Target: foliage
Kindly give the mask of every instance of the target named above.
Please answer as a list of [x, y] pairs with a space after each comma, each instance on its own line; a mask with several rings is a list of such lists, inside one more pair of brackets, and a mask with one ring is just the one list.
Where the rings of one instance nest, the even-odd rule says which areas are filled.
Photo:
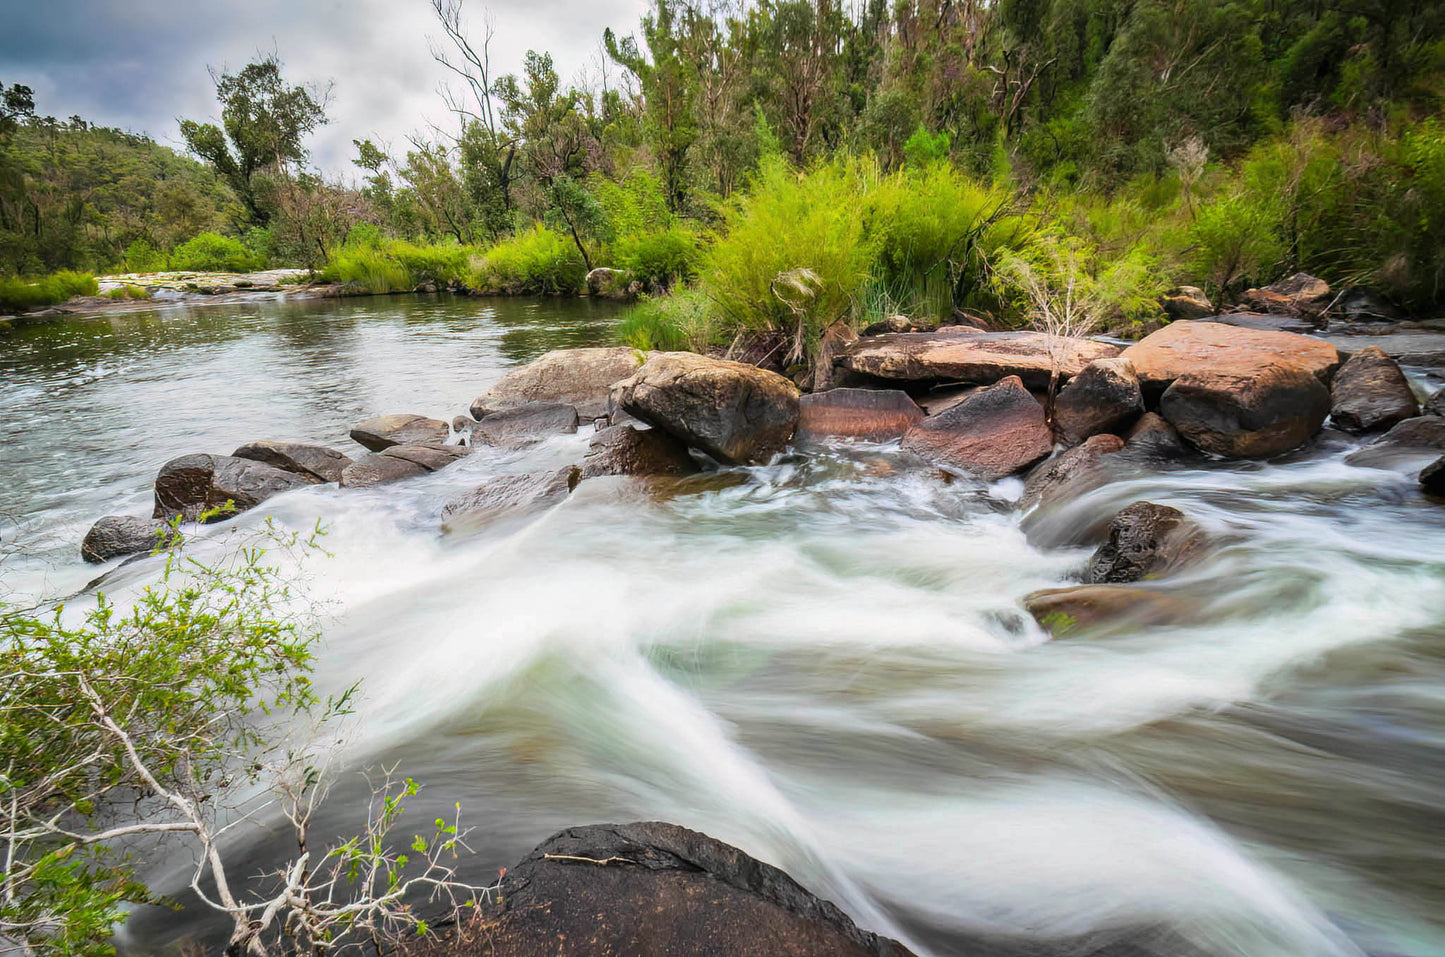
[[454, 245], [422, 245], [396, 240], [384, 239], [374, 227], [362, 226], [352, 229], [345, 244], [333, 254], [322, 275], [326, 280], [354, 284], [374, 294], [409, 291], [426, 284], [444, 287], [460, 284], [467, 279], [471, 261], [478, 254], [474, 248]]
[[202, 233], [176, 247], [170, 257], [170, 265], [172, 269], [183, 271], [211, 271], [246, 272], [260, 266], [245, 245], [238, 239], [213, 233]]
[[716, 309], [704, 294], [695, 289], [680, 289], [663, 298], [644, 299], [632, 307], [618, 324], [618, 334], [622, 341], [644, 351], [706, 351], [717, 343], [720, 333]]
[[70, 271], [60, 271], [50, 276], [32, 280], [18, 278], [0, 279], [0, 310], [17, 312], [62, 303], [76, 296], [95, 296], [100, 292], [93, 274]]
[[469, 285], [481, 292], [511, 294], [569, 295], [578, 293], [582, 288], [587, 271], [573, 244], [557, 232], [538, 223], [531, 228], [487, 249], [473, 271]]
[[664, 229], [650, 232], [631, 233], [617, 240], [612, 246], [613, 258], [617, 265], [652, 287], [671, 287], [675, 282], [691, 280], [695, 275], [701, 254], [700, 235], [693, 229], [680, 223]]

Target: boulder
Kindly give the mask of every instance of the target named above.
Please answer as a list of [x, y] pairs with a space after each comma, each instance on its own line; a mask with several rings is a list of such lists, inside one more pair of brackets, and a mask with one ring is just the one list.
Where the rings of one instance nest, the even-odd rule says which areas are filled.
[[1445, 452], [1445, 418], [1437, 416], [1421, 416], [1400, 422], [1372, 443], [1346, 457], [1344, 463], [1359, 467], [1414, 470]]
[[1349, 432], [1360, 433], [1385, 430], [1404, 420], [1419, 415], [1419, 405], [1409, 382], [1397, 363], [1378, 348], [1370, 347], [1355, 352], [1335, 375], [1331, 388], [1332, 395], [1331, 420], [1336, 427]]
[[491, 520], [506, 514], [526, 514], [551, 505], [565, 498], [581, 480], [581, 470], [569, 466], [550, 472], [500, 476], [488, 480], [466, 493], [446, 503], [442, 510], [443, 527], [451, 531], [479, 527]]
[[1250, 289], [1243, 294], [1242, 303], [1259, 312], [1316, 317], [1324, 313], [1332, 301], [1332, 292], [1327, 282], [1304, 273], [1299, 273], [1260, 289]]
[[1178, 509], [1147, 502], [1136, 502], [1122, 510], [1115, 516], [1109, 528], [1108, 539], [1094, 552], [1086, 578], [1090, 584], [1131, 583], [1159, 577], [1178, 567], [1197, 554], [1204, 542], [1203, 531]]
[[1085, 632], [1130, 630], [1166, 626], [1191, 619], [1194, 611], [1193, 603], [1173, 594], [1135, 585], [1090, 584], [1056, 589], [1047, 589], [1032, 593], [1023, 599], [1025, 608], [1043, 628], [1056, 638], [1072, 637]]
[[838, 907], [811, 894], [782, 871], [703, 834], [664, 822], [578, 826], [554, 834], [503, 875], [494, 906], [484, 911], [476, 940], [487, 942], [484, 952], [512, 957], [558, 957], [562, 955], [622, 955], [638, 957], [910, 957], [910, 952], [897, 942], [859, 929]]
[[685, 476], [701, 471], [683, 443], [656, 428], [639, 430], [631, 425], [618, 425], [601, 430], [589, 441], [589, 450], [582, 466], [581, 478], [615, 475], [650, 476]]
[[95, 522], [82, 541], [81, 556], [88, 563], [99, 564], [121, 556], [150, 552], [158, 546], [169, 546], [180, 543], [182, 536], [167, 522], [159, 519], [128, 516], [105, 516]]
[[1307, 371], [1269, 364], [1251, 374], [1208, 371], [1183, 375], [1171, 384], [1160, 401], [1160, 413], [1189, 443], [1206, 452], [1227, 458], [1251, 458], [1272, 456], [1301, 446], [1319, 431], [1330, 410], [1330, 393], [1317, 377]]
[[190, 521], [199, 520], [204, 513], [216, 512], [206, 517], [205, 521], [221, 521], [233, 514], [250, 509], [278, 493], [314, 484], [310, 479], [252, 460], [223, 455], [193, 454], [176, 458], [162, 466], [155, 481], [153, 517], [168, 520], [179, 515]]
[[924, 419], [904, 436], [902, 448], [940, 465], [972, 473], [987, 480], [999, 479], [1024, 470], [1046, 457], [1052, 450], [1052, 436], [1041, 405], [1027, 390], [1017, 376], [1010, 376], [995, 384], [974, 393], [942, 413]]
[[916, 398], [916, 403], [922, 408], [926, 415], [936, 415], [947, 410], [969, 396], [980, 390], [981, 386], [956, 386], [936, 388]]
[[1026, 511], [1039, 506], [1047, 506], [1066, 498], [1073, 498], [1106, 484], [1112, 479], [1107, 457], [1124, 449], [1124, 441], [1115, 435], [1104, 434], [1092, 436], [1082, 444], [1066, 451], [1043, 463], [1028, 476], [1018, 507]]
[[1419, 481], [1423, 491], [1427, 494], [1439, 498], [1445, 498], [1445, 455], [1423, 469], [1419, 476]]
[[1191, 286], [1180, 286], [1162, 300], [1161, 304], [1166, 314], [1173, 320], [1194, 320], [1207, 318], [1215, 314], [1215, 309], [1202, 289]]
[[765, 462], [791, 439], [799, 414], [799, 391], [787, 378], [745, 363], [680, 353], [653, 353], [635, 375], [614, 386], [614, 400], [624, 411], [727, 464], [749, 464]]
[[853, 438], [876, 442], [883, 442], [897, 439], [924, 418], [924, 412], [906, 393], [896, 390], [875, 390], [851, 388], [840, 388], [802, 396], [796, 436], [798, 440], [814, 440], [830, 437]]
[[632, 288], [633, 278], [627, 271], [608, 267], [596, 267], [586, 274], [585, 281], [589, 296], [619, 300], [628, 300], [636, 294]]
[[823, 392], [843, 384], [849, 375], [845, 370], [840, 370], [836, 364], [837, 360], [850, 345], [858, 341], [859, 336], [848, 323], [841, 320], [833, 323], [825, 329], [821, 338], [813, 370], [810, 386], [812, 392]]
[[1404, 314], [1390, 302], [1374, 291], [1363, 287], [1348, 287], [1338, 296], [1330, 310], [1330, 314], [1350, 323], [1371, 323], [1398, 322], [1405, 318]]
[[1197, 455], [1184, 441], [1177, 430], [1157, 413], [1147, 412], [1125, 434], [1126, 445], [1125, 452], [1130, 458], [1151, 464], [1159, 465], [1179, 459], [1193, 457]]
[[1142, 389], [1131, 362], [1127, 358], [1116, 357], [1096, 360], [1067, 382], [1055, 397], [1053, 418], [1055, 431], [1061, 441], [1068, 445], [1077, 445], [1091, 436], [1106, 433], [1120, 434], [1135, 422], [1145, 411]]
[[404, 445], [390, 447], [381, 452], [364, 455], [342, 471], [340, 486], [350, 488], [370, 487], [417, 477], [445, 468], [470, 452], [468, 446]]
[[634, 374], [643, 361], [638, 351], [629, 347], [605, 347], [550, 351], [532, 362], [509, 372], [485, 394], [474, 401], [470, 409], [472, 416], [479, 420], [491, 414], [535, 402], [561, 403], [573, 406], [581, 418], [589, 420], [606, 415], [610, 386]]
[[1423, 405], [1422, 410], [1423, 414], [1428, 415], [1445, 417], [1445, 387], [1434, 392]]
[[472, 450], [465, 446], [419, 445], [403, 445], [385, 449], [380, 455], [405, 461], [429, 471], [437, 471], [468, 455]]
[[338, 451], [319, 445], [262, 440], [241, 446], [232, 453], [234, 457], [253, 460], [296, 474], [318, 483], [338, 482], [342, 471], [353, 461], [349, 457]]
[[380, 452], [395, 445], [414, 445], [443, 444], [450, 435], [447, 422], [414, 414], [394, 414], [376, 417], [358, 424], [350, 430], [350, 437], [359, 444], [373, 452]]
[[861, 336], [874, 336], [893, 333], [909, 333], [931, 331], [930, 327], [918, 324], [904, 315], [892, 315], [870, 325], [862, 331]]
[[506, 448], [519, 448], [536, 443], [552, 435], [577, 433], [580, 418], [575, 407], [560, 403], [534, 402], [487, 415], [471, 428], [472, 442]]
[[1316, 338], [1290, 333], [1251, 329], [1218, 322], [1173, 322], [1123, 351], [1123, 357], [1131, 361], [1148, 400], [1156, 398], [1179, 377], [1193, 373], [1254, 375], [1271, 366], [1304, 371], [1327, 383], [1342, 359], [1335, 347]]
[[1028, 387], [1046, 389], [1055, 370], [1064, 378], [1076, 375], [1093, 360], [1115, 356], [1120, 351], [1114, 346], [1085, 339], [1065, 338], [1032, 331], [985, 333], [966, 327], [947, 327], [931, 333], [888, 334], [862, 339], [845, 350], [837, 363], [848, 370], [887, 379], [917, 381], [946, 381], [977, 384], [991, 384], [1015, 375]]

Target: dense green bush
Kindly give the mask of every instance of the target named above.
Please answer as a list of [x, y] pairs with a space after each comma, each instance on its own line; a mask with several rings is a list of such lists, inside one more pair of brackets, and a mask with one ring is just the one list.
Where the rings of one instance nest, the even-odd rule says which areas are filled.
[[327, 280], [355, 285], [374, 294], [408, 291], [415, 288], [407, 269], [392, 256], [382, 249], [374, 246], [359, 245], [346, 247], [333, 254], [331, 261], [322, 271], [322, 277]]
[[536, 224], [531, 228], [490, 248], [482, 256], [472, 272], [469, 284], [480, 292], [511, 294], [571, 295], [580, 293], [585, 281], [586, 269], [575, 247], [568, 238], [540, 224]]
[[127, 271], [136, 273], [164, 271], [167, 267], [168, 261], [166, 255], [144, 239], [137, 239], [128, 246], [124, 255], [124, 265]]
[[716, 343], [719, 333], [716, 309], [698, 289], [683, 288], [664, 298], [642, 300], [625, 315], [618, 326], [618, 333], [623, 342], [642, 350], [676, 351], [681, 350], [703, 352]]
[[701, 252], [700, 235], [694, 230], [679, 223], [661, 230], [631, 234], [619, 239], [612, 245], [613, 259], [617, 265], [652, 286], [670, 287], [676, 282], [689, 280], [695, 276]]
[[47, 277], [36, 279], [10, 278], [0, 278], [0, 311], [19, 312], [65, 302], [74, 296], [95, 296], [100, 292], [93, 274], [64, 270]]
[[244, 272], [259, 267], [253, 255], [240, 240], [213, 233], [202, 233], [176, 247], [170, 258], [171, 269], [185, 271], [213, 271]]

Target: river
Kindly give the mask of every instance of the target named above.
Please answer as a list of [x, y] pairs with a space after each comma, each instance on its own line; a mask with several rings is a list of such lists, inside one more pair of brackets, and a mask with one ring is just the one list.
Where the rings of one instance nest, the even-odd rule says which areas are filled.
[[[1031, 547], [1011, 506], [1021, 483], [947, 482], [901, 461], [894, 446], [833, 447], [736, 472], [736, 480], [675, 497], [636, 494], [617, 480], [591, 480], [542, 518], [461, 536], [440, 533], [441, 504], [487, 475], [562, 466], [581, 459], [588, 436], [559, 436], [525, 452], [484, 452], [414, 483], [363, 490], [307, 488], [200, 534], [215, 544], [270, 517], [291, 528], [326, 525], [325, 550], [304, 568], [327, 622], [317, 670], [324, 691], [361, 681], [361, 716], [339, 758], [345, 773], [316, 829], [337, 835], [356, 829], [364, 783], [353, 769], [394, 764], [426, 786], [415, 809], [424, 820], [460, 801], [476, 852], [467, 873], [483, 881], [562, 826], [603, 821], [664, 819], [710, 833], [780, 867], [871, 929], [901, 938], [920, 954], [1441, 955], [1445, 950], [1445, 511], [1419, 495], [1411, 476], [1343, 464], [1357, 440], [1334, 434], [1281, 461], [1157, 473], [1109, 485], [1074, 504], [1078, 521], [1096, 521], [1139, 498], [1179, 507], [1205, 527], [1218, 547], [1180, 580], [1201, 607], [1198, 623], [1052, 642], [1019, 607], [1026, 592], [1069, 583], [1090, 551]], [[99, 573], [78, 560], [78, 541], [102, 513], [148, 514], [154, 471], [175, 454], [230, 450], [255, 438], [323, 441], [353, 453], [346, 427], [373, 414], [413, 412], [450, 419], [512, 366], [554, 347], [611, 343], [615, 309], [584, 302], [408, 297], [178, 309], [63, 322], [0, 335], [0, 595], [15, 602], [78, 592]], [[188, 917], [150, 910], [135, 915], [122, 944], [140, 954], [198, 930]], [[262, 831], [232, 851], [258, 867], [284, 838]], [[146, 873], [161, 887], [176, 888], [186, 862], [152, 859]], [[111, 579], [122, 592], [154, 572], [142, 562]]]

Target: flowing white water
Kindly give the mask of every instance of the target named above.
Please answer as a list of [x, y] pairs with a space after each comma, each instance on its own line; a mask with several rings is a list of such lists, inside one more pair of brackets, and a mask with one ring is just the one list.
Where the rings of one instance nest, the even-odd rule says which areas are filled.
[[[422, 481], [371, 490], [305, 489], [205, 533], [202, 548], [271, 517], [290, 528], [325, 522], [329, 557], [307, 560], [312, 595], [329, 609], [318, 675], [326, 691], [362, 681], [362, 716], [341, 759], [352, 768], [395, 763], [425, 784], [419, 815], [461, 801], [479, 852], [470, 873], [484, 879], [563, 825], [662, 818], [702, 830], [780, 866], [871, 928], [902, 937], [920, 953], [1307, 955], [1445, 954], [1445, 780], [1445, 509], [1421, 499], [1408, 476], [1342, 464], [1353, 442], [1336, 436], [1282, 463], [1157, 473], [1121, 481], [1076, 500], [1049, 528], [1082, 528], [1141, 498], [1181, 507], [1218, 543], [1210, 558], [1166, 586], [1197, 610], [1189, 624], [1051, 642], [1020, 608], [1023, 594], [1069, 582], [1089, 551], [1031, 546], [1012, 507], [1019, 483], [945, 483], [887, 446], [815, 449], [682, 495], [649, 494], [622, 480], [591, 480], [551, 513], [461, 536], [440, 533], [441, 504], [485, 475], [553, 468], [581, 459], [587, 435], [558, 437], [523, 453], [481, 453]], [[14, 595], [67, 594], [95, 576], [74, 555], [87, 524], [104, 512], [147, 511], [149, 479], [163, 460], [188, 451], [226, 451], [256, 437], [344, 442], [344, 426], [367, 415], [408, 410], [450, 418], [513, 364], [552, 346], [607, 341], [607, 316], [577, 305], [380, 300], [304, 307], [256, 306], [28, 332], [0, 348], [4, 540], [22, 547], [0, 569]], [[198, 929], [184, 916], [137, 914], [128, 945], [140, 952]], [[356, 828], [364, 783], [347, 777], [317, 828], [340, 835]], [[236, 851], [253, 869], [284, 848], [284, 838], [260, 834]], [[120, 591], [153, 573], [141, 562], [106, 583]], [[153, 878], [173, 881], [185, 862], [155, 860]]]

